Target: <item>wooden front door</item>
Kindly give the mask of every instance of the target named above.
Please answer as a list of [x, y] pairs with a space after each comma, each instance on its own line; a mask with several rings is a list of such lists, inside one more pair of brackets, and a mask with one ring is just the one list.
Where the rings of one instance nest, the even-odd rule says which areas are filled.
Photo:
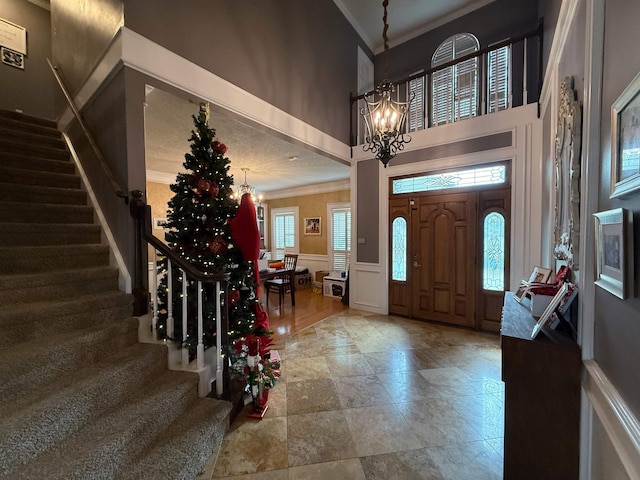
[[505, 286], [509, 285], [510, 189], [508, 184], [494, 187], [468, 189], [464, 192], [425, 192], [390, 196], [389, 253], [389, 313], [404, 316], [491, 331], [499, 331]]
[[411, 316], [416, 318], [475, 328], [476, 276], [476, 214], [477, 192], [440, 195], [429, 195], [415, 198], [411, 214], [411, 247], [408, 267], [411, 271]]

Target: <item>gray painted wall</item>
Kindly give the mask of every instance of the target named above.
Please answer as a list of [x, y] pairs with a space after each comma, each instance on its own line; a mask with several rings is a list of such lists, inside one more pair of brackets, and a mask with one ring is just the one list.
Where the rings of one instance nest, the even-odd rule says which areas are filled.
[[600, 288], [596, 288], [595, 309], [595, 359], [638, 417], [640, 417], [640, 373], [637, 367], [640, 363], [640, 265], [640, 192], [633, 193], [619, 199], [609, 199], [611, 146], [610, 125], [611, 106], [640, 70], [640, 48], [621, 48], [621, 45], [638, 45], [640, 41], [640, 31], [636, 23], [640, 17], [640, 2], [627, 0], [606, 0], [603, 89], [601, 127], [601, 173], [599, 203], [599, 211], [622, 207], [633, 211], [634, 233], [634, 245], [629, 251], [635, 255], [632, 277], [636, 288], [630, 298], [621, 300]]
[[0, 17], [25, 28], [27, 32], [27, 53], [24, 71], [0, 62], [0, 109], [13, 110], [21, 110], [26, 114], [50, 119], [54, 119], [56, 92], [53, 77], [47, 64], [46, 59], [51, 57], [51, 44], [50, 15], [48, 11], [25, 0], [3, 0], [0, 4]]
[[148, 1], [125, 0], [125, 26], [159, 44], [345, 143], [349, 142], [349, 93], [357, 89], [357, 45], [368, 50], [332, 0], [301, 1], [297, 0], [267, 0], [229, 1], [192, 0], [186, 4], [169, 0], [155, 0], [151, 9]]
[[387, 219], [380, 219], [379, 205], [378, 201], [379, 193], [379, 161], [375, 159], [357, 162], [357, 213], [356, 217], [357, 231], [356, 258], [358, 262], [371, 263], [379, 263], [379, 222]]
[[123, 11], [122, 0], [51, 0], [52, 48], [52, 53], [55, 64], [61, 68], [61, 73], [70, 92], [74, 93], [81, 87], [108, 47], [110, 42], [123, 22]]

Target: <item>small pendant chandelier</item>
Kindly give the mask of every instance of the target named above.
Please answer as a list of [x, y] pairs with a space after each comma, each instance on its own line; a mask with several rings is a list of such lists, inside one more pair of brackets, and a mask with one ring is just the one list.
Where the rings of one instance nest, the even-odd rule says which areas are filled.
[[[365, 106], [360, 109], [360, 113], [364, 117], [366, 129], [365, 143], [362, 150], [374, 153], [376, 158], [381, 161], [385, 168], [391, 159], [395, 156], [397, 152], [403, 150], [405, 143], [411, 142], [411, 136], [404, 134], [406, 115], [408, 108], [415, 95], [412, 91], [407, 102], [393, 100], [392, 95], [395, 90], [393, 84], [385, 79], [382, 84], [378, 85], [375, 90], [364, 95]], [[387, 12], [388, 0], [383, 0], [384, 11], [383, 20], [384, 26], [383, 33], [385, 64], [388, 48], [387, 32], [388, 28], [387, 19]]]
[[247, 183], [247, 179], [246, 177], [247, 173], [250, 169], [245, 167], [240, 169], [244, 172], [244, 183], [242, 183], [239, 187], [238, 194], [238, 198], [241, 198], [245, 193], [249, 193], [253, 198], [255, 195], [255, 188]]

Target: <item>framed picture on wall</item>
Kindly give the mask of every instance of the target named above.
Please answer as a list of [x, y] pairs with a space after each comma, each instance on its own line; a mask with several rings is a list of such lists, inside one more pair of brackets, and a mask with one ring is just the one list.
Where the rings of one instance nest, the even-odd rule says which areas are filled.
[[596, 267], [597, 278], [595, 284], [622, 299], [626, 298], [628, 292], [632, 290], [632, 265], [633, 245], [632, 238], [633, 232], [631, 212], [625, 209], [619, 208], [612, 210], [595, 213]]
[[612, 137], [611, 168], [611, 198], [625, 195], [640, 189], [640, 72], [624, 91], [612, 106], [612, 112], [611, 133]]
[[166, 228], [167, 224], [167, 218], [161, 217], [153, 217], [153, 228], [156, 229], [161, 229]]
[[309, 218], [304, 218], [304, 235], [321, 235], [321, 217], [313, 217]]

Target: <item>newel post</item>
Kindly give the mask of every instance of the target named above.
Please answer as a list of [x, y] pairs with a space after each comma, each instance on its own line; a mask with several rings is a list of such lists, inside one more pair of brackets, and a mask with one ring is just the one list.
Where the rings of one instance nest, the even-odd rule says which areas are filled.
[[146, 314], [148, 310], [148, 290], [144, 285], [143, 279], [146, 272], [143, 263], [143, 248], [146, 248], [146, 242], [143, 242], [143, 233], [145, 226], [145, 211], [147, 207], [143, 197], [143, 192], [138, 190], [131, 191], [130, 212], [134, 222], [134, 255], [133, 284], [132, 293], [134, 298], [133, 315], [138, 316]]

